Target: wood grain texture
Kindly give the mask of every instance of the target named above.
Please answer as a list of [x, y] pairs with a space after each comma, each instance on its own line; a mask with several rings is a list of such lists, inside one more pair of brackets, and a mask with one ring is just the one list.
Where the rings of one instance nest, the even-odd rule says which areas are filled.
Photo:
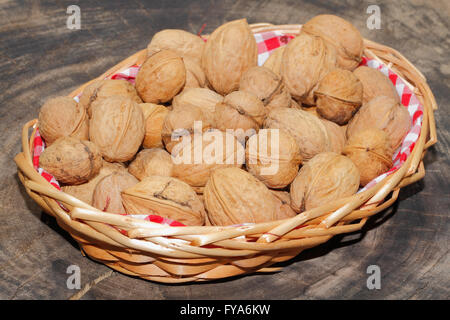
[[[81, 299], [446, 299], [450, 298], [449, 223], [450, 196], [449, 145], [450, 34], [448, 18], [450, 11], [448, 1], [380, 1], [382, 30], [369, 30], [366, 26], [368, 1], [283, 1], [279, 0], [169, 1], [77, 1], [81, 10], [81, 30], [66, 29], [66, 9], [73, 1], [0, 1], [0, 131], [2, 141], [0, 157], [0, 264], [0, 299], [68, 299], [78, 291], [66, 289], [67, 267], [72, 264], [80, 266], [82, 286], [94, 283]], [[47, 98], [66, 94], [138, 50], [145, 47], [155, 32], [165, 28], [178, 28], [197, 33], [206, 22], [205, 34], [227, 21], [247, 16], [249, 23], [268, 22], [276, 24], [301, 23], [320, 13], [334, 13], [352, 21], [365, 37], [399, 50], [425, 74], [440, 108], [436, 114], [439, 142], [429, 150], [425, 158], [426, 175], [424, 179], [401, 190], [399, 199], [394, 206], [370, 219], [362, 232], [335, 237], [323, 245], [303, 252], [292, 260], [282, 263], [283, 271], [271, 274], [258, 274], [201, 284], [179, 285], [165, 285], [126, 276], [116, 272], [103, 279], [110, 269], [81, 255], [77, 243], [31, 200], [18, 180], [13, 158], [20, 150], [20, 133], [24, 122], [37, 117], [39, 108]], [[381, 290], [367, 290], [368, 265], [378, 265], [381, 270]]]

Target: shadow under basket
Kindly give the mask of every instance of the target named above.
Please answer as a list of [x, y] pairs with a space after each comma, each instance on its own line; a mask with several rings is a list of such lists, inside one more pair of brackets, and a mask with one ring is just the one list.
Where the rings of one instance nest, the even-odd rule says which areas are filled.
[[[199, 282], [258, 272], [273, 272], [280, 268], [270, 268], [273, 264], [289, 260], [299, 254], [302, 250], [322, 244], [335, 235], [358, 231], [363, 227], [369, 217], [389, 207], [396, 201], [400, 189], [423, 178], [426, 172], [422, 160], [428, 147], [437, 142], [434, 115], [437, 105], [424, 76], [400, 53], [390, 48], [365, 39], [363, 56], [384, 63], [407, 84], [423, 106], [423, 118], [419, 136], [409, 156], [398, 169], [370, 188], [354, 195], [299, 214], [289, 219], [232, 227], [198, 226], [168, 226], [127, 216], [105, 213], [55, 188], [35, 170], [32, 159], [33, 140], [37, 127], [36, 119], [25, 124], [22, 133], [22, 152], [15, 157], [19, 177], [29, 195], [49, 214], [55, 217], [59, 226], [68, 232], [79, 244], [85, 254], [119, 272], [149, 280], [165, 283]], [[274, 25], [261, 23], [250, 25], [254, 33], [274, 31], [295, 36], [299, 33], [302, 25]], [[146, 57], [145, 48], [124, 60], [96, 79], [103, 79], [129, 66], [142, 64]], [[72, 92], [70, 96], [75, 98], [89, 82]]]

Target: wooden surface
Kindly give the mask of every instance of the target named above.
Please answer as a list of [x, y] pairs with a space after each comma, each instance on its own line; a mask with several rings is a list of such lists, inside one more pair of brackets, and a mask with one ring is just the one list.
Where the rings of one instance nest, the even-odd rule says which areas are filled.
[[[81, 30], [66, 29], [67, 8], [73, 1], [0, 1], [0, 149], [0, 299], [67, 299], [78, 291], [66, 288], [67, 268], [71, 265], [80, 266], [82, 287], [106, 275], [102, 281], [91, 285], [82, 299], [448, 299], [450, 295], [449, 227], [450, 187], [449, 157], [450, 97], [449, 20], [450, 10], [448, 1], [375, 1], [381, 8], [381, 30], [369, 30], [366, 26], [368, 1], [280, 1], [227, 0], [215, 1], [75, 1], [81, 9]], [[259, 274], [209, 283], [189, 285], [164, 285], [126, 276], [115, 272], [111, 274], [109, 268], [82, 256], [76, 243], [28, 197], [18, 179], [13, 158], [20, 150], [20, 133], [24, 122], [37, 117], [39, 108], [48, 97], [66, 94], [138, 50], [145, 47], [155, 32], [165, 28], [178, 28], [197, 33], [206, 22], [205, 34], [227, 21], [247, 16], [249, 23], [270, 22], [275, 24], [302, 23], [320, 13], [334, 13], [352, 21], [365, 37], [390, 46], [400, 51], [426, 75], [440, 108], [436, 114], [439, 141], [425, 156], [426, 178], [402, 190], [399, 201], [391, 208], [369, 220], [362, 232], [336, 237], [325, 244], [304, 252], [284, 265], [282, 272], [266, 275]], [[378, 265], [381, 272], [381, 290], [369, 290], [366, 285], [368, 265]]]

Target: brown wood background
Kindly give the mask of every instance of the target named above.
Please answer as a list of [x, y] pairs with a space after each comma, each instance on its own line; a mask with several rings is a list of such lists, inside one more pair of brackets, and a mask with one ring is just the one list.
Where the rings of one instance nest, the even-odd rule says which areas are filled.
[[[115, 272], [91, 287], [81, 299], [446, 299], [450, 298], [449, 223], [449, 140], [450, 35], [449, 30], [450, 5], [448, 0], [430, 1], [421, 0], [407, 1], [340, 1], [225, 0], [215, 1], [16, 1], [0, 0], [0, 176], [0, 299], [67, 299], [78, 291], [66, 288], [68, 265], [80, 266], [82, 287], [109, 272], [107, 267], [82, 256], [76, 243], [28, 197], [18, 179], [13, 158], [20, 150], [20, 132], [24, 122], [37, 117], [40, 106], [50, 97], [66, 94], [136, 51], [145, 47], [155, 32], [165, 28], [178, 28], [197, 33], [206, 22], [205, 34], [227, 21], [247, 16], [249, 23], [268, 22], [276, 24], [302, 23], [317, 14], [334, 13], [352, 21], [365, 37], [390, 46], [405, 54], [427, 77], [440, 108], [436, 114], [439, 142], [426, 154], [425, 163], [427, 171], [425, 179], [402, 190], [399, 201], [391, 208], [370, 219], [362, 232], [336, 237], [325, 244], [306, 251], [284, 265], [283, 272], [266, 275], [253, 275], [209, 283], [188, 285], [164, 285], [126, 276]], [[366, 26], [368, 4], [380, 5], [382, 30], [369, 30]], [[81, 9], [81, 30], [66, 29], [67, 7], [76, 3]], [[381, 270], [381, 290], [367, 290], [368, 265], [378, 265]]]

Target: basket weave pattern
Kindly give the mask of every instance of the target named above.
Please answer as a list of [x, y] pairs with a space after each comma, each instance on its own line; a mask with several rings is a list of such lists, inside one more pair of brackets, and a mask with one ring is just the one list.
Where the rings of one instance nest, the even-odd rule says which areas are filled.
[[[428, 147], [437, 142], [433, 111], [437, 110], [436, 102], [424, 76], [400, 53], [390, 48], [364, 39], [364, 56], [382, 62], [405, 81], [423, 106], [423, 119], [420, 134], [409, 157], [397, 170], [372, 187], [354, 195], [302, 213], [289, 219], [235, 227], [221, 227], [209, 226], [187, 227], [167, 226], [133, 217], [105, 213], [55, 188], [34, 169], [33, 162], [33, 143], [36, 132], [36, 119], [25, 124], [22, 133], [22, 152], [15, 157], [19, 177], [29, 195], [49, 214], [55, 217], [60, 227], [67, 231], [79, 244], [83, 252], [92, 258], [122, 273], [158, 282], [173, 283], [213, 280], [254, 272], [274, 272], [273, 264], [291, 259], [305, 249], [313, 247], [325, 242], [335, 235], [357, 231], [363, 227], [369, 217], [391, 206], [397, 199], [400, 189], [423, 178], [426, 172], [422, 160]], [[145, 48], [124, 60], [96, 79], [102, 79], [132, 65], [140, 65], [146, 58]], [[297, 35], [302, 25], [274, 25], [261, 23], [251, 25], [253, 32], [279, 31], [286, 34]], [[88, 82], [70, 94], [73, 98], [81, 93]]]

